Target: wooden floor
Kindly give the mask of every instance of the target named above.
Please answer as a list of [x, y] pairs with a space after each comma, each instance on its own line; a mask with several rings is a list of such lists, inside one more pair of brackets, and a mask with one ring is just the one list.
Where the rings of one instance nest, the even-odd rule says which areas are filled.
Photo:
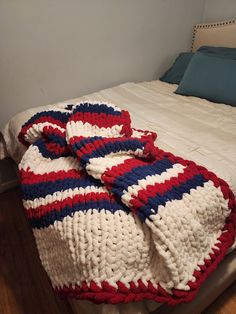
[[[48, 278], [43, 269], [39, 260], [32, 233], [25, 217], [23, 208], [21, 203], [19, 190], [11, 190], [0, 195], [0, 314], [71, 314], [72, 310], [67, 302], [61, 300], [54, 294], [49, 282]], [[219, 298], [207, 309], [204, 312], [204, 314], [236, 314], [236, 282]]]
[[230, 286], [214, 303], [205, 310], [203, 314], [236, 314], [236, 282]]
[[50, 285], [48, 278], [41, 265], [33, 238], [31, 230], [26, 220], [22, 206], [18, 190], [11, 190], [0, 195], [0, 314], [71, 314], [72, 312], [66, 301], [62, 301], [56, 297]]

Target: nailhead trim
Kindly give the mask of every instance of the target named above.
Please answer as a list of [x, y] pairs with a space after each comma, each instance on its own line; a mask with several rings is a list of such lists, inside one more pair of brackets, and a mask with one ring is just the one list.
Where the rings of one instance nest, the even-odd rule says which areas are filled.
[[195, 25], [194, 30], [193, 28], [193, 33], [191, 49], [193, 51], [194, 44], [197, 32], [200, 29], [204, 29], [217, 28], [233, 24], [235, 24], [236, 22], [235, 18], [230, 20], [212, 23], [204, 23]]

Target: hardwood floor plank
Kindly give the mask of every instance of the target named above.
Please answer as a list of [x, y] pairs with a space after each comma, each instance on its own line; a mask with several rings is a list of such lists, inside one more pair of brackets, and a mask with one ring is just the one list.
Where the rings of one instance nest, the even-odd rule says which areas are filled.
[[204, 314], [235, 314], [236, 312], [236, 282], [233, 284], [211, 304], [203, 313]]
[[61, 300], [55, 295], [46, 274], [41, 265], [38, 255], [32, 232], [26, 219], [20, 197], [20, 190], [14, 189], [1, 194], [0, 197], [0, 284], [0, 314], [43, 314], [47, 313], [58, 314], [71, 314], [72, 311], [67, 301]]

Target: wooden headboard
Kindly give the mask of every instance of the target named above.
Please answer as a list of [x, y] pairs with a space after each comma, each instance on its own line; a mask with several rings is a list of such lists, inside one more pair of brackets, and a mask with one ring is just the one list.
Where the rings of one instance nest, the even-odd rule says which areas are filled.
[[231, 20], [215, 23], [197, 24], [194, 28], [192, 43], [192, 52], [194, 52], [200, 47], [205, 45], [210, 46], [216, 46], [236, 48], [236, 20], [235, 19]]

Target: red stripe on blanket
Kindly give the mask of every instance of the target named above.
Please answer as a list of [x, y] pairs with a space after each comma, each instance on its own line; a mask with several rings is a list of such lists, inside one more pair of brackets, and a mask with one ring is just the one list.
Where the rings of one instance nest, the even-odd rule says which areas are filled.
[[185, 160], [182, 158], [178, 156], [176, 156], [169, 152], [166, 152], [157, 148], [156, 147], [157, 156], [159, 153], [176, 163], [179, 163], [184, 166], [192, 166], [196, 167], [201, 175], [207, 180], [211, 180], [216, 188], [220, 187], [221, 190], [225, 199], [228, 199], [228, 206], [231, 210], [235, 205], [235, 197], [233, 193], [230, 189], [228, 184], [224, 180], [219, 178], [212, 172], [208, 171], [205, 167], [197, 165], [196, 164], [195, 162], [189, 160]]
[[55, 125], [55, 129], [58, 126], [62, 128], [65, 128], [66, 124], [59, 120], [48, 116], [43, 116], [41, 117], [40, 117], [36, 120], [30, 124], [22, 128], [18, 136], [19, 139], [21, 143], [28, 146], [30, 144], [26, 141], [25, 136], [26, 134], [30, 128], [34, 125], [35, 125], [46, 122], [49, 123], [51, 123]]
[[130, 200], [130, 205], [134, 211], [148, 203], [148, 199], [157, 195], [157, 194], [161, 196], [162, 195], [169, 191], [173, 188], [176, 187], [176, 188], [187, 181], [192, 178], [199, 173], [197, 167], [191, 165], [191, 166], [184, 168], [183, 172], [178, 174], [178, 176], [174, 177], [170, 177], [172, 178], [168, 180], [164, 180], [166, 181], [162, 183], [157, 183], [153, 185], [149, 185], [144, 189], [140, 190], [135, 198]]
[[107, 192], [90, 192], [92, 193], [84, 194], [76, 194], [76, 195], [72, 197], [68, 197], [63, 200], [60, 200], [60, 202], [57, 200], [46, 205], [41, 205], [35, 208], [30, 208], [26, 210], [27, 218], [29, 219], [34, 218], [38, 219], [50, 212], [52, 211], [56, 211], [60, 212], [64, 207], [68, 206], [72, 207], [76, 204], [80, 203], [84, 203], [92, 201], [96, 201], [98, 202], [104, 200], [110, 201], [111, 202], [115, 201], [115, 197]]
[[[151, 165], [150, 161], [145, 160], [147, 159], [130, 158], [119, 164], [114, 166], [111, 168], [106, 170], [103, 174], [101, 178], [103, 181], [112, 186], [117, 177], [121, 177], [127, 173], [138, 167], [144, 166], [147, 165]], [[159, 154], [153, 162], [154, 163], [164, 158], [162, 154]]]
[[93, 126], [97, 126], [101, 128], [109, 128], [113, 127], [117, 125], [121, 126], [124, 122], [124, 118], [123, 120], [122, 116], [118, 116], [110, 114], [104, 113], [84, 112], [75, 112], [77, 113], [73, 114], [73, 119], [69, 122], [81, 122], [84, 124], [87, 122]]
[[46, 135], [56, 135], [62, 137], [64, 139], [66, 134], [65, 130], [63, 131], [62, 131], [55, 126], [56, 127], [49, 125], [48, 126], [44, 126], [43, 129], [43, 133]]
[[32, 171], [28, 170], [27, 171], [23, 170], [20, 170], [21, 182], [23, 184], [31, 184], [45, 182], [49, 181], [53, 183], [53, 182], [58, 180], [61, 179], [76, 178], [80, 178], [86, 176], [85, 171], [80, 171], [75, 169], [71, 169], [67, 171], [63, 170], [55, 172], [55, 171], [42, 174], [36, 174]]
[[[80, 160], [84, 155], [89, 155], [93, 153], [95, 151], [101, 148], [105, 145], [111, 143], [120, 143], [124, 142], [128, 140], [129, 139], [125, 137], [122, 137], [118, 138], [105, 138], [94, 140], [91, 142], [85, 143], [83, 146], [83, 148], [79, 147], [80, 148], [76, 150], [77, 158], [78, 156]], [[80, 145], [80, 141], [81, 141], [87, 138], [86, 137], [80, 136], [74, 136], [70, 138], [70, 145], [75, 145], [76, 148], [76, 144]], [[146, 143], [144, 140], [140, 139], [137, 139], [144, 144]], [[137, 138], [132, 138], [132, 140], [135, 140]]]

